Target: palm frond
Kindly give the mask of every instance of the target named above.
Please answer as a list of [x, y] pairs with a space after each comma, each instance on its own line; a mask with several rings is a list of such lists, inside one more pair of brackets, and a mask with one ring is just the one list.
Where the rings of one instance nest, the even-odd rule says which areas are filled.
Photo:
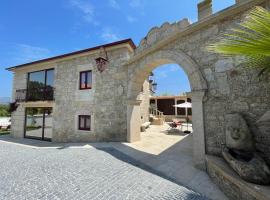
[[230, 30], [229, 32], [222, 35], [217, 43], [211, 44], [208, 48], [209, 51], [219, 53], [230, 56], [237, 55], [244, 56], [250, 64], [250, 66], [261, 68], [262, 73], [270, 72], [270, 12], [265, 9], [261, 7], [255, 7], [248, 15], [245, 20], [241, 23], [235, 28]]

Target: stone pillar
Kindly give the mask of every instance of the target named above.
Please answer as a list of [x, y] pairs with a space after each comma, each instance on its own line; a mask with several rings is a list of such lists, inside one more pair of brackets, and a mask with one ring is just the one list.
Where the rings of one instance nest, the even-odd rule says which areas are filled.
[[140, 118], [140, 108], [141, 100], [130, 100], [129, 102], [128, 100], [127, 111], [127, 141], [130, 142], [135, 142], [140, 140], [140, 127], [141, 123]]
[[212, 7], [212, 0], [205, 0], [203, 1], [197, 5], [198, 9], [198, 20], [201, 20], [208, 17], [208, 16], [212, 15], [213, 12]]
[[[175, 107], [175, 117], [177, 117], [177, 107]], [[175, 102], [175, 105], [177, 105], [177, 100], [178, 99], [174, 98]]]
[[191, 91], [192, 103], [192, 109], [193, 113], [192, 116], [193, 136], [193, 160], [195, 167], [204, 170], [206, 169], [205, 160], [205, 144], [204, 123], [203, 102], [203, 98], [205, 94], [205, 91], [193, 91], [192, 93]]

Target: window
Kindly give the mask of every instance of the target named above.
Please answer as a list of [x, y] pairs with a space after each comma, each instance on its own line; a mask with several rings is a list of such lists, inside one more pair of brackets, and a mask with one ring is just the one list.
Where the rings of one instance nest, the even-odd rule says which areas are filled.
[[54, 99], [53, 95], [54, 89], [54, 69], [47, 69], [45, 70], [33, 72], [28, 73], [27, 90], [27, 100], [31, 101], [48, 100], [52, 100]]
[[89, 131], [91, 130], [91, 116], [89, 115], [79, 115], [78, 129], [80, 130], [84, 130]]
[[92, 71], [82, 71], [84, 72], [80, 72], [80, 90], [89, 89], [93, 88], [92, 87]]

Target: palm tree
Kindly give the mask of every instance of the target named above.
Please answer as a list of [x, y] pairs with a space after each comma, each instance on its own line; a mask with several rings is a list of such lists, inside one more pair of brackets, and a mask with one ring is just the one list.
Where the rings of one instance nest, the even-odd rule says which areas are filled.
[[248, 15], [243, 22], [239, 24], [239, 26], [233, 29], [228, 33], [222, 35], [219, 42], [210, 45], [208, 48], [210, 51], [230, 56], [243, 56], [246, 60], [249, 66], [259, 68], [261, 69], [259, 75], [266, 73], [270, 73], [270, 12], [262, 7], [255, 7]]

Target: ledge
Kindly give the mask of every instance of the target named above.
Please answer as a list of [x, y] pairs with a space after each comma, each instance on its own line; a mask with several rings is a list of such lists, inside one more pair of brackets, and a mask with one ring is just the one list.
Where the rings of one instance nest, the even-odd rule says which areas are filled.
[[250, 183], [247, 182], [241, 179], [228, 165], [222, 158], [207, 155], [206, 158], [207, 167], [207, 171], [209, 175], [212, 179], [229, 198], [235, 200], [244, 200], [248, 199], [261, 200], [270, 200], [270, 186], [263, 186]]

